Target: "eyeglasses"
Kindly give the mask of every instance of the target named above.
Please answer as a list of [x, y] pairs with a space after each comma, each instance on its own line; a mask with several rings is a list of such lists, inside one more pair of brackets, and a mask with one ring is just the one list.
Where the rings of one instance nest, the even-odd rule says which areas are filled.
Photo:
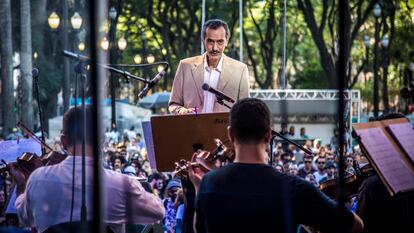
[[304, 163], [312, 163], [312, 161], [304, 161]]
[[318, 164], [325, 164], [325, 162], [318, 162]]

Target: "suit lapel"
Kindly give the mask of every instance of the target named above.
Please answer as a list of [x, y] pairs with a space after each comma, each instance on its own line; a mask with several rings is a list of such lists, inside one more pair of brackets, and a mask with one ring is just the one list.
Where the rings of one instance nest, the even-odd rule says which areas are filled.
[[198, 56], [193, 64], [192, 69], [192, 75], [196, 88], [198, 94], [200, 99], [200, 103], [203, 103], [203, 93], [202, 86], [204, 82], [203, 62], [203, 55], [199, 56]]
[[231, 78], [231, 69], [228, 60], [228, 59], [223, 53], [223, 65], [222, 70], [219, 81], [218, 86], [218, 90], [222, 91], [222, 93], [225, 87], [226, 87], [228, 83]]

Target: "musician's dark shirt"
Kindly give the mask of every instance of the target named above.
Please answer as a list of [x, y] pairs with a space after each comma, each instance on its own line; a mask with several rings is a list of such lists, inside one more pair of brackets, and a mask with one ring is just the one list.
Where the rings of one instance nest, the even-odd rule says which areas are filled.
[[[290, 175], [277, 172], [274, 168], [264, 164], [252, 164], [232, 163], [205, 175], [202, 180], [196, 202], [197, 222], [197, 229], [201, 232], [209, 232], [213, 233], [222, 232], [296, 232], [299, 224], [305, 224], [324, 231], [334, 231], [338, 225], [337, 210], [336, 202], [334, 202], [308, 182], [300, 178]], [[341, 223], [344, 228], [351, 228], [354, 222], [352, 213], [347, 212]]]
[[399, 196], [391, 197], [385, 186], [377, 175], [373, 175], [368, 177], [361, 186], [359, 191], [357, 207], [357, 214], [361, 217], [364, 222], [364, 233], [389, 232], [412, 232], [414, 228], [414, 193], [412, 192]]

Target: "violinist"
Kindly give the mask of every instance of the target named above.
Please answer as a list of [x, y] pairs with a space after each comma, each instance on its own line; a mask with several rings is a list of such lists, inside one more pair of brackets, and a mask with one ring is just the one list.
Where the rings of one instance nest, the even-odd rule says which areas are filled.
[[[80, 108], [70, 108], [63, 117], [63, 128], [61, 138], [62, 145], [68, 152], [68, 157], [59, 164], [37, 168], [29, 177], [24, 177], [17, 168], [11, 170], [19, 186], [15, 205], [20, 223], [27, 226], [34, 227], [40, 232], [50, 229], [58, 224], [69, 223], [75, 223], [80, 221], [81, 194], [82, 189], [81, 168], [82, 157], [80, 154], [82, 146], [81, 134], [84, 132], [79, 121], [82, 117], [84, 111]], [[103, 220], [113, 232], [124, 232], [124, 223], [145, 224], [150, 224], [163, 219], [164, 213], [164, 208], [160, 200], [150, 193], [146, 192], [138, 181], [132, 177], [103, 168], [102, 172], [103, 186], [101, 191], [103, 195], [103, 207], [104, 211]], [[93, 160], [92, 136], [90, 130], [86, 130], [85, 140], [86, 144], [86, 195], [87, 221], [91, 221], [93, 208], [90, 196], [92, 196]], [[91, 125], [91, 109], [88, 105], [85, 109], [85, 125]]]
[[[414, 229], [414, 195], [412, 192], [399, 197], [391, 197], [385, 186], [377, 174], [374, 174], [365, 179], [358, 191], [357, 206], [356, 213], [363, 219], [365, 226], [364, 233], [388, 232], [412, 232]], [[404, 118], [405, 116], [399, 113], [389, 113], [379, 117], [370, 119], [370, 121], [376, 121], [399, 118]]]
[[340, 225], [343, 231], [357, 232], [362, 229], [362, 221], [348, 210], [343, 218], [339, 218], [337, 214], [337, 204], [308, 182], [300, 178], [291, 175], [278, 172], [266, 162], [266, 147], [271, 137], [271, 114], [265, 103], [260, 100], [252, 98], [247, 98], [236, 103], [232, 108], [230, 114], [230, 125], [228, 129], [228, 135], [235, 148], [235, 162], [204, 174], [197, 168], [190, 168], [189, 176], [196, 188], [197, 193], [196, 204], [195, 228], [197, 232], [295, 232], [298, 228], [298, 224], [305, 224], [322, 231], [333, 232]]

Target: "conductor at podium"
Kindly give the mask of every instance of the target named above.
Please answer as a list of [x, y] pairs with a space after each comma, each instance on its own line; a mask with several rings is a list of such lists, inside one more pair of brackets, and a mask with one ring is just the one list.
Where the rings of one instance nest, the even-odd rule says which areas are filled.
[[218, 19], [210, 19], [203, 26], [201, 39], [207, 52], [202, 55], [188, 58], [181, 60], [178, 66], [173, 84], [172, 91], [169, 103], [169, 111], [174, 114], [187, 114], [197, 112], [209, 113], [210, 112], [229, 112], [228, 108], [217, 103], [215, 95], [202, 89], [202, 85], [206, 83], [210, 86], [222, 92], [235, 100], [243, 99], [249, 96], [249, 91], [248, 68], [245, 64], [228, 57], [223, 53], [228, 43], [230, 35], [229, 28], [226, 22]]

